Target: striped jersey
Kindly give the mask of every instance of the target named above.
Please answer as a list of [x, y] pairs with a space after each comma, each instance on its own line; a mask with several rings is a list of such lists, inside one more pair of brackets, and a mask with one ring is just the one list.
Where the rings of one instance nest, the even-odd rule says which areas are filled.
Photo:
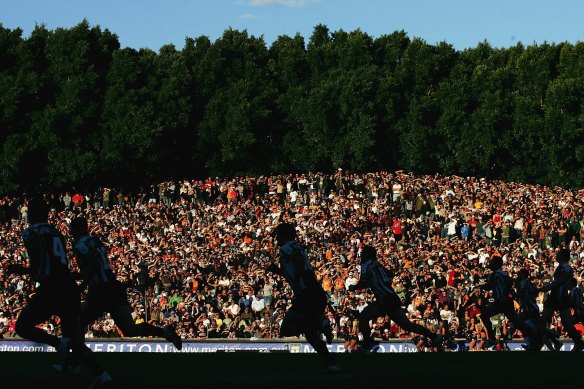
[[566, 262], [562, 262], [564, 263], [560, 263], [554, 272], [554, 279], [551, 290], [550, 297], [555, 301], [560, 302], [565, 301], [568, 297], [569, 283], [574, 276], [574, 272], [572, 267]]
[[390, 295], [394, 295], [396, 294], [391, 285], [392, 284], [392, 280], [387, 270], [376, 260], [369, 260], [361, 264], [361, 273], [358, 285], [362, 285], [370, 288], [377, 299], [379, 300]]
[[570, 301], [570, 305], [574, 310], [574, 315], [579, 319], [584, 318], [584, 306], [583, 295], [582, 290], [576, 286], [569, 290]]
[[509, 300], [512, 290], [512, 280], [503, 269], [498, 269], [489, 275], [488, 284], [489, 289], [493, 291], [495, 301]]
[[29, 257], [30, 267], [30, 272], [32, 280], [41, 283], [47, 281], [57, 281], [70, 277], [65, 240], [61, 233], [54, 227], [47, 223], [38, 223], [30, 226], [23, 232], [22, 237]]
[[322, 288], [318, 282], [308, 258], [306, 251], [298, 242], [293, 240], [284, 244], [280, 250], [280, 256], [281, 270], [283, 275], [289, 283], [294, 293], [297, 294], [308, 289]]
[[523, 312], [527, 314], [539, 313], [539, 308], [536, 302], [537, 288], [531, 281], [530, 279], [526, 278], [516, 282], [516, 288], [517, 292], [516, 297], [518, 298], [520, 306]]
[[107, 253], [107, 249], [96, 236], [86, 235], [74, 242], [74, 253], [79, 267], [85, 281], [90, 285], [95, 285], [109, 283], [115, 281], [115, 277], [111, 268]]

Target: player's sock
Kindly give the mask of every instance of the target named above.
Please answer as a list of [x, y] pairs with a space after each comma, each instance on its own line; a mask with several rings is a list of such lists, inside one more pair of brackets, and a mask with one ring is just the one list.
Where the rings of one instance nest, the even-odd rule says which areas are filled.
[[327, 318], [323, 318], [323, 325], [321, 330], [326, 339], [326, 343], [330, 345], [331, 344], [333, 340], [333, 336], [332, 329], [330, 323], [330, 322]]
[[442, 334], [438, 333], [436, 333], [432, 338], [432, 346], [437, 348], [439, 352], [440, 351], [443, 351], [443, 338]]
[[29, 340], [36, 343], [40, 343], [49, 345], [57, 349], [60, 344], [60, 340], [57, 336], [51, 335], [44, 331], [36, 327], [27, 327], [19, 326], [18, 329], [17, 334], [21, 337]]
[[341, 372], [342, 370], [340, 366], [338, 364], [334, 363], [333, 364], [327, 365], [325, 372], [328, 374], [337, 374]]
[[100, 386], [101, 385], [112, 381], [112, 377], [111, 376], [107, 371], [103, 371], [102, 373], [96, 375], [92, 382], [91, 383], [88, 387], [89, 388], [95, 388]]
[[163, 328], [164, 338], [168, 341], [172, 343], [179, 351], [182, 349], [182, 341], [181, 337], [177, 334], [173, 326], [169, 325]]
[[306, 334], [306, 339], [308, 343], [312, 346], [317, 353], [325, 362], [326, 366], [330, 366], [336, 364], [336, 363], [332, 355], [329, 351], [325, 342], [321, 340], [318, 332], [314, 331]]

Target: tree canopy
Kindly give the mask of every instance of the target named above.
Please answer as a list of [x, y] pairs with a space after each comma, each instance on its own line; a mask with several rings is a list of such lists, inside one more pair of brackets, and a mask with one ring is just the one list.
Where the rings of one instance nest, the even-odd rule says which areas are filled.
[[584, 185], [584, 43], [565, 43], [493, 48], [486, 42], [460, 52], [444, 41], [434, 46], [400, 31], [374, 38], [361, 31], [332, 31], [318, 24], [310, 37], [282, 36], [268, 46], [262, 37], [251, 36], [245, 31], [228, 29], [215, 42], [206, 37], [187, 38], [182, 51], [168, 44], [156, 52], [146, 49], [121, 48], [116, 34], [84, 21], [69, 29], [48, 30], [41, 24], [25, 39], [20, 29], [0, 28], [0, 193], [104, 184], [128, 186], [175, 178], [269, 174], [302, 171], [332, 171], [339, 167], [355, 171], [404, 169], [412, 172], [452, 174], [575, 187]]

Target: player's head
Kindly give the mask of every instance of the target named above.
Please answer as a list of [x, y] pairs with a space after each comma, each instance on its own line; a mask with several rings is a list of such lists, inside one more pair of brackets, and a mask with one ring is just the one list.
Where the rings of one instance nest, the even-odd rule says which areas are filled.
[[371, 260], [375, 260], [377, 259], [376, 254], [376, 249], [372, 246], [368, 245], [364, 245], [362, 248], [360, 256], [361, 256], [361, 262], [365, 262]]
[[280, 223], [276, 228], [274, 234], [276, 240], [277, 245], [281, 246], [288, 242], [296, 239], [296, 230], [293, 224], [287, 223]]
[[88, 234], [88, 225], [87, 220], [83, 217], [80, 216], [73, 219], [70, 224], [70, 231], [74, 238], [77, 239], [83, 236]]
[[49, 207], [46, 201], [41, 197], [34, 197], [29, 200], [28, 205], [28, 219], [31, 224], [42, 223], [46, 223], [48, 220]]
[[503, 265], [503, 261], [501, 256], [497, 255], [493, 255], [490, 261], [489, 260], [488, 268], [493, 271], [500, 269]]
[[556, 261], [560, 263], [568, 262], [570, 259], [570, 253], [569, 249], [565, 248], [566, 247], [561, 247], [556, 254]]
[[520, 269], [517, 275], [519, 280], [523, 280], [528, 278], [529, 277], [529, 273], [526, 268], [521, 268], [523, 269]]

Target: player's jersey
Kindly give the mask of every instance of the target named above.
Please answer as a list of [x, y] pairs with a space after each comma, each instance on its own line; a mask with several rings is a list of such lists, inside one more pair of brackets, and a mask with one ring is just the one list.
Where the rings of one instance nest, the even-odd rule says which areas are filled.
[[539, 308], [536, 302], [537, 287], [528, 278], [520, 280], [515, 283], [517, 292], [516, 297], [518, 298], [519, 302], [522, 312], [528, 315], [535, 314], [539, 313]]
[[581, 320], [584, 319], [584, 303], [582, 291], [579, 287], [576, 286], [569, 290], [570, 305], [574, 310], [574, 316]]
[[512, 280], [503, 269], [498, 269], [489, 275], [488, 284], [489, 289], [493, 291], [495, 301], [502, 301], [509, 300], [512, 290]]
[[322, 289], [316, 278], [314, 271], [310, 263], [305, 249], [300, 244], [295, 241], [289, 241], [281, 247], [280, 252], [281, 269], [284, 276], [289, 283], [294, 293], [299, 294], [309, 289]]
[[571, 266], [567, 263], [560, 263], [556, 269], [554, 273], [554, 279], [550, 295], [550, 298], [554, 301], [558, 303], [566, 301], [568, 297], [569, 283], [574, 276], [574, 272]]
[[111, 268], [107, 253], [107, 249], [99, 239], [94, 236], [86, 235], [74, 242], [74, 253], [78, 264], [85, 281], [90, 285], [95, 285], [109, 283], [115, 281], [115, 277]]
[[374, 295], [378, 300], [382, 301], [385, 296], [397, 295], [391, 286], [392, 280], [387, 271], [377, 260], [370, 260], [361, 264], [361, 274], [359, 283], [368, 286], [372, 291]]
[[70, 279], [71, 275], [68, 266], [68, 260], [65, 247], [66, 247], [65, 241], [61, 233], [52, 226], [47, 223], [38, 223], [30, 226], [23, 232], [22, 237], [29, 256], [31, 277], [33, 281], [40, 282], [58, 282], [64, 279]]

